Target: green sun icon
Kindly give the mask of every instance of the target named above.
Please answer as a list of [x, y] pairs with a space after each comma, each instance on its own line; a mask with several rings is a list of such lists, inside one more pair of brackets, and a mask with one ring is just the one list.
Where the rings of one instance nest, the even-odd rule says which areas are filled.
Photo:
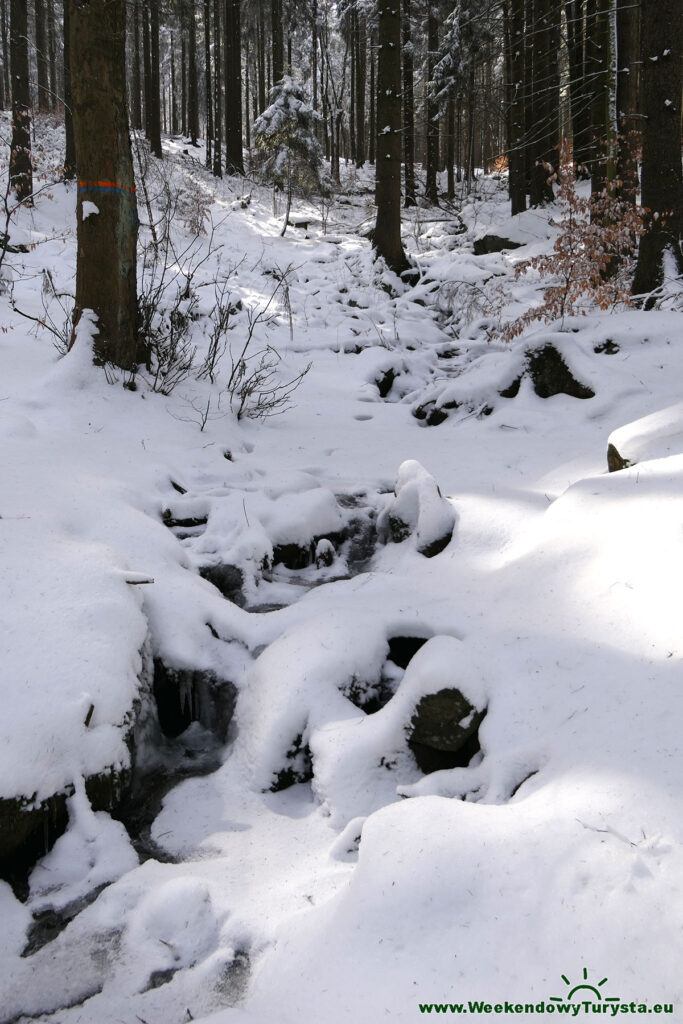
[[[572, 983], [566, 975], [561, 975], [563, 982], [568, 986], [570, 990], [565, 997], [550, 997], [552, 1001], [558, 1002], [571, 1001], [577, 993], [581, 993], [585, 995], [591, 994], [596, 1001], [603, 1001], [603, 996], [599, 989], [608, 981], [607, 976], [598, 982], [596, 986], [588, 983], [588, 970], [583, 967], [583, 980], [578, 984], [572, 985]], [[620, 1002], [619, 997], [604, 997], [604, 1002]]]

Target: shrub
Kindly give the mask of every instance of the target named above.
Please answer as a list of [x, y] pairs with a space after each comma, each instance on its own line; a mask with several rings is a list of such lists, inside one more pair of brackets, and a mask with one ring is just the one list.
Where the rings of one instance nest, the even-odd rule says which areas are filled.
[[639, 237], [642, 233], [642, 211], [618, 196], [618, 182], [610, 183], [600, 196], [590, 198], [579, 195], [576, 188], [576, 174], [568, 141], [563, 139], [560, 149], [559, 185], [556, 198], [560, 211], [558, 220], [561, 230], [550, 253], [543, 254], [522, 262], [516, 267], [516, 277], [533, 270], [553, 281], [544, 289], [542, 305], [529, 310], [503, 328], [502, 335], [505, 340], [510, 340], [522, 332], [526, 326], [537, 320], [552, 321], [575, 315], [585, 315], [588, 306], [594, 305], [604, 310], [622, 304], [631, 305], [630, 286]]

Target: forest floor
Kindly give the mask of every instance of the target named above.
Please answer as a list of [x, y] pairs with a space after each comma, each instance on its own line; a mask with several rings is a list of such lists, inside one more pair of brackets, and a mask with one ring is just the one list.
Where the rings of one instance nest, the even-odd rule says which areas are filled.
[[[683, 541], [683, 314], [675, 292], [656, 312], [620, 309], [533, 325], [511, 343], [501, 339], [501, 324], [543, 300], [538, 274], [514, 276], [519, 261], [550, 250], [559, 227], [556, 207], [509, 218], [504, 179], [486, 178], [454, 205], [406, 212], [403, 235], [421, 276], [410, 288], [373, 261], [371, 170], [344, 173], [344, 190], [329, 209], [299, 200], [284, 239], [270, 190], [241, 179], [214, 180], [179, 140], [167, 141], [164, 165], [147, 160], [145, 179], [169, 286], [160, 304], [174, 304], [181, 337], [169, 364], [168, 328], [155, 321], [167, 375], [143, 370], [133, 391], [113, 371], [91, 365], [91, 332], [82, 328], [69, 354], [56, 336], [18, 311], [61, 329], [75, 274], [75, 188], [54, 184], [10, 225], [10, 242], [29, 251], [5, 254], [0, 301], [0, 577], [2, 584], [0, 798], [39, 802], [67, 792], [68, 828], [22, 886], [0, 882], [0, 1021], [63, 1024], [265, 1024], [410, 1022], [436, 1011], [485, 1019], [508, 1000], [517, 1016], [630, 1006], [683, 1005], [678, 949], [683, 914], [682, 671]], [[409, 741], [421, 700], [455, 687], [481, 713], [477, 751], [463, 763], [446, 757], [421, 770]], [[129, 767], [131, 742], [136, 746], [136, 791], [120, 812], [92, 811], [83, 780]], [[39, 135], [46, 182], [62, 143], [48, 123]], [[488, 230], [521, 246], [475, 257], [472, 244]], [[559, 368], [536, 373], [552, 348], [569, 391], [542, 397]], [[207, 361], [218, 304], [229, 319], [213, 362]], [[632, 467], [607, 473], [608, 438]], [[259, 419], [257, 413], [293, 388], [281, 415]], [[145, 204], [140, 237], [153, 264]]]

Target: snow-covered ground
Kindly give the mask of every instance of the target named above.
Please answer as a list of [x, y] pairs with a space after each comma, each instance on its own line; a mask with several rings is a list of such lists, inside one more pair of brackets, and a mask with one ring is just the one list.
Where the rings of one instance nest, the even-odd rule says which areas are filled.
[[[517, 315], [540, 297], [541, 281], [514, 277], [515, 263], [552, 245], [555, 228], [537, 211], [510, 225], [502, 183], [490, 180], [457, 217], [421, 209], [405, 222], [406, 243], [422, 277], [409, 289], [375, 264], [365, 233], [373, 218], [368, 176], [359, 176], [322, 231], [319, 209], [300, 203], [311, 222], [280, 237], [269, 190], [235, 179], [216, 182], [172, 144], [170, 186], [186, 190], [174, 228], [178, 251], [192, 243], [188, 224], [204, 196], [215, 252], [195, 270], [197, 366], [208, 344], [215, 278], [226, 281], [234, 311], [226, 341], [236, 355], [261, 310], [253, 345], [278, 351], [277, 379], [286, 383], [311, 366], [281, 417], [237, 420], [225, 389], [231, 356], [226, 352], [212, 381], [189, 376], [164, 396], [144, 371], [132, 392], [92, 365], [86, 330], [66, 357], [9, 302], [35, 318], [56, 310], [53, 292], [74, 292], [75, 189], [58, 184], [15, 220], [10, 237], [31, 251], [5, 256], [0, 312], [1, 554], [0, 798], [40, 801], [67, 791], [69, 828], [33, 870], [25, 902], [0, 882], [0, 1020], [76, 1024], [175, 1024], [206, 1018], [216, 1024], [370, 1024], [421, 1019], [428, 1004], [461, 1004], [476, 1020], [490, 1015], [467, 1002], [521, 1005], [520, 1020], [564, 1008], [573, 985], [610, 1015], [616, 1004], [683, 1006], [678, 947], [683, 924], [682, 661], [680, 610], [683, 605], [683, 414], [680, 407], [682, 313], [626, 310], [537, 327], [509, 345], [496, 338], [498, 314]], [[138, 760], [192, 755], [216, 742], [205, 710], [179, 739], [160, 741], [150, 683], [153, 661], [170, 671], [203, 673], [217, 692], [237, 693], [235, 712], [213, 771], [184, 779], [166, 793], [141, 857], [120, 822], [90, 806], [83, 779], [130, 768], [130, 733], [138, 728]], [[420, 699], [455, 686], [481, 712], [480, 751], [468, 765], [422, 774], [407, 741]], [[552, 344], [592, 398], [538, 397], [528, 371], [530, 354]], [[23, 956], [35, 916], [83, 907], [51, 941]], [[513, 251], [474, 257], [471, 242], [488, 229], [524, 244]], [[388, 642], [407, 637], [426, 641], [405, 668]], [[209, 578], [225, 565], [236, 590], [228, 601]], [[607, 474], [609, 438], [632, 467]], [[179, 263], [181, 271], [207, 253], [208, 233]], [[320, 556], [297, 569], [297, 551]]]

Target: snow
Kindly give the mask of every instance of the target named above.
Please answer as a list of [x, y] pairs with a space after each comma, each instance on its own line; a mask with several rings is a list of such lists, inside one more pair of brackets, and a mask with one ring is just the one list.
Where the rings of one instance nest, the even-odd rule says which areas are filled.
[[99, 209], [96, 204], [95, 204], [90, 201], [84, 200], [81, 205], [81, 215], [83, 220], [87, 219], [90, 215], [99, 215]]
[[124, 826], [103, 812], [93, 813], [80, 779], [75, 794], [68, 801], [69, 827], [32, 873], [30, 881], [34, 913], [43, 906], [60, 909], [135, 868], [139, 862]]
[[[680, 310], [622, 310], [537, 326], [508, 346], [495, 335], [500, 321], [539, 301], [541, 281], [513, 277], [516, 262], [553, 246], [552, 210], [522, 216], [511, 226], [500, 182], [485, 178], [455, 223], [427, 223], [423, 209], [407, 215], [405, 238], [423, 277], [412, 290], [375, 263], [361, 231], [372, 177], [358, 173], [349, 206], [333, 205], [327, 237], [311, 203], [309, 237], [280, 238], [268, 190], [254, 186], [248, 209], [232, 203], [242, 181], [215, 183], [216, 251], [196, 274], [202, 305], [216, 276], [230, 271], [233, 351], [246, 339], [249, 309], [263, 308], [274, 292], [273, 269], [288, 267], [292, 323], [280, 291], [256, 341], [281, 353], [286, 380], [313, 362], [285, 415], [261, 422], [237, 419], [225, 399], [226, 362], [214, 382], [189, 376], [169, 396], [155, 392], [145, 371], [131, 392], [92, 363], [93, 316], [85, 312], [67, 356], [0, 299], [7, 331], [0, 334], [2, 645], [0, 744], [0, 796], [37, 801], [67, 792], [68, 828], [32, 871], [24, 903], [0, 882], [2, 1020], [103, 1024], [125, 1021], [228, 1024], [418, 1020], [420, 1003], [504, 999], [528, 1003], [564, 995], [562, 977], [609, 978], [609, 996], [680, 1004], [683, 994], [676, 945], [683, 899], [680, 685], [683, 579]], [[216, 763], [174, 783], [152, 815], [148, 848], [134, 847], [121, 822], [88, 806], [84, 778], [131, 764], [129, 732], [139, 714], [140, 761], [153, 760], [155, 743], [188, 766], [207, 732], [163, 740], [154, 724], [152, 659], [234, 683], [238, 697], [226, 744], [214, 743]], [[36, 247], [11, 259], [16, 304], [37, 316], [43, 307], [24, 274], [52, 266], [57, 292], [74, 285], [74, 191], [58, 185], [12, 225], [12, 238]], [[455, 687], [484, 715], [471, 763], [422, 774], [409, 747], [411, 722], [421, 699]], [[514, 399], [499, 395], [524, 371], [528, 354], [550, 343], [595, 398], [539, 397], [525, 376]], [[166, 174], [178, 184], [214, 189], [210, 177], [169, 142]], [[226, 599], [198, 570], [233, 565], [243, 574], [243, 607]], [[73, 916], [49, 943], [22, 958], [31, 927], [48, 910]], [[472, 240], [488, 230], [523, 243], [515, 252], [473, 257]], [[367, 527], [371, 550], [354, 559], [343, 536], [356, 518]], [[311, 551], [311, 564], [297, 569], [272, 562], [283, 544]], [[426, 640], [404, 669], [390, 658], [395, 638]], [[608, 439], [636, 466], [607, 474]], [[413, 414], [430, 401], [448, 417], [433, 427]], [[187, 413], [211, 399], [216, 416], [202, 425]], [[202, 355], [208, 340], [201, 316], [191, 334]], [[402, 540], [390, 535], [392, 515], [410, 528]], [[430, 558], [420, 551], [448, 534], [450, 541]], [[383, 399], [377, 384], [390, 369], [396, 375]]]

